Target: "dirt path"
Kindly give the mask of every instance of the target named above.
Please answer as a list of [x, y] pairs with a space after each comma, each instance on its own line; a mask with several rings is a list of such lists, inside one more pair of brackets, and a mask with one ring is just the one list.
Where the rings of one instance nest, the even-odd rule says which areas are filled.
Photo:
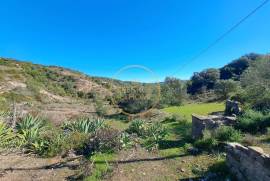
[[78, 159], [72, 159], [66, 160], [59, 158], [43, 159], [45, 158], [37, 158], [32, 156], [28, 156], [16, 154], [7, 154], [9, 155], [0, 154], [0, 181], [34, 181], [57, 181], [66, 180], [71, 176], [75, 175], [75, 170], [79, 163]]
[[159, 181], [168, 180], [177, 180], [175, 173], [174, 174], [170, 168], [169, 170], [165, 162], [166, 158], [163, 158], [157, 157], [157, 155], [153, 153], [150, 153], [145, 150], [141, 148], [136, 148], [138, 149], [134, 149], [120, 152], [118, 159], [119, 161], [120, 162], [116, 163], [115, 167], [112, 173], [111, 177], [106, 179], [108, 181], [139, 181], [137, 180], [146, 181], [156, 181], [161, 180]]

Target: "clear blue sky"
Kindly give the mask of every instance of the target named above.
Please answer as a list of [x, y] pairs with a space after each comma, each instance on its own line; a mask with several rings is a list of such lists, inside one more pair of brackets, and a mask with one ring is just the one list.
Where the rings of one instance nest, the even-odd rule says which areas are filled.
[[[63, 66], [84, 72], [91, 75], [112, 77], [118, 69], [127, 65], [138, 64], [151, 68], [161, 80], [167, 75], [174, 73], [179, 66], [186, 64], [191, 57], [205, 47], [262, 2], [264, 0], [206, 0], [202, 1], [196, 0], [183, 1], [179, 0], [92, 0], [48, 0], [44, 1], [30, 0], [6, 0], [0, 2], [0, 56], [30, 61], [42, 64]], [[190, 77], [192, 73], [210, 67], [219, 67], [244, 54], [251, 52], [270, 53], [270, 2], [268, 4], [217, 45], [197, 60], [187, 66], [175, 75], [180, 78], [185, 79]], [[143, 79], [150, 82], [150, 75], [133, 75], [127, 72], [119, 75], [119, 79]]]

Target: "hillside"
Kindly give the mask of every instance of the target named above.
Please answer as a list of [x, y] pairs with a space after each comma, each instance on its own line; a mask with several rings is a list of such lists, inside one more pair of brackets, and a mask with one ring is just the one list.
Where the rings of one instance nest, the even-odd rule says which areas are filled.
[[[194, 73], [190, 81], [184, 81], [174, 78], [167, 78], [160, 85], [154, 84], [136, 83], [135, 87], [132, 82], [126, 82], [105, 78], [89, 76], [80, 72], [61, 67], [53, 66], [46, 66], [4, 58], [0, 58], [0, 104], [2, 110], [8, 109], [12, 111], [14, 102], [16, 104], [17, 114], [23, 114], [28, 113], [37, 114], [50, 119], [56, 122], [78, 116], [95, 116], [96, 112], [106, 110], [106, 114], [112, 114], [119, 111], [119, 107], [123, 110], [128, 109], [134, 112], [138, 110], [138, 106], [141, 109], [150, 108], [152, 104], [159, 105], [159, 107], [174, 106], [180, 105], [187, 97], [186, 92], [192, 94], [203, 93], [206, 91], [206, 101], [216, 96], [212, 94], [209, 95], [216, 85], [221, 80], [232, 80], [238, 82], [242, 74], [250, 65], [259, 60], [267, 58], [267, 55], [263, 55], [251, 53], [237, 59], [219, 69], [208, 69], [198, 73]], [[139, 97], [137, 102], [128, 98], [132, 94]], [[194, 100], [201, 101], [200, 97]], [[161, 94], [159, 99], [159, 88]], [[181, 90], [176, 88], [181, 86]], [[142, 102], [146, 106], [142, 107]], [[115, 103], [118, 98], [118, 104]], [[149, 91], [149, 94], [144, 91]]]
[[27, 62], [22, 62], [10, 59], [2, 58], [0, 60], [0, 103], [2, 108], [7, 107], [12, 108], [13, 102], [16, 102], [18, 112], [22, 113], [31, 111], [33, 113], [40, 111], [39, 114], [43, 115], [55, 121], [62, 120], [73, 116], [85, 114], [88, 115], [95, 112], [95, 97], [99, 97], [104, 101], [106, 96], [111, 96], [113, 91], [117, 89], [120, 82], [119, 80], [117, 84], [112, 85], [112, 81], [108, 81], [109, 79], [88, 76], [82, 73], [60, 67], [50, 66], [45, 66], [34, 64]]

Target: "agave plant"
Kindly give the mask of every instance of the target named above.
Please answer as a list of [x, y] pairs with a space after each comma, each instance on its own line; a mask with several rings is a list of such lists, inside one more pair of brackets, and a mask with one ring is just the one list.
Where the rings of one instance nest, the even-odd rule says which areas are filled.
[[40, 129], [45, 126], [45, 125], [39, 117], [34, 117], [30, 115], [28, 115], [22, 119], [17, 125], [17, 127], [16, 127], [19, 133], [21, 133], [25, 130], [36, 129]]
[[0, 146], [4, 146], [8, 145], [11, 140], [15, 137], [15, 135], [12, 129], [7, 126], [4, 122], [0, 121]]
[[26, 145], [30, 145], [38, 141], [39, 139], [40, 133], [42, 132], [45, 126], [44, 122], [38, 117], [34, 117], [30, 115], [25, 116], [19, 123], [18, 121], [16, 128], [17, 128], [18, 136], [19, 137], [21, 141], [21, 145], [25, 144]]
[[148, 127], [147, 132], [147, 136], [150, 137], [151, 137], [157, 142], [163, 139], [168, 133], [167, 129], [163, 127], [164, 126], [160, 123], [155, 123]]
[[146, 140], [144, 143], [144, 147], [145, 146], [147, 150], [153, 150], [158, 148], [160, 143], [165, 137], [168, 133], [167, 129], [163, 127], [164, 126], [160, 123], [154, 123], [156, 124], [151, 124], [147, 129], [145, 134]]
[[87, 133], [91, 133], [95, 132], [100, 129], [105, 127], [104, 120], [96, 119], [98, 120], [93, 120], [89, 118], [81, 118], [72, 122], [64, 123], [64, 125], [62, 127], [63, 129], [68, 130], [73, 132], [78, 131], [76, 132]]

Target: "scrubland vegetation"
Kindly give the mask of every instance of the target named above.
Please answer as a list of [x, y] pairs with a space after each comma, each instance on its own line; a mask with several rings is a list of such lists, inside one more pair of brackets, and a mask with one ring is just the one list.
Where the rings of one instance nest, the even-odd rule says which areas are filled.
[[[247, 145], [258, 145], [269, 150], [270, 104], [270, 57], [266, 55], [249, 54], [219, 69], [208, 69], [193, 75], [191, 80], [183, 81], [176, 78], [167, 78], [161, 83], [146, 84], [113, 80], [104, 78], [90, 77], [77, 72], [57, 67], [46, 67], [34, 64], [5, 59], [0, 60], [0, 80], [4, 86], [6, 80], [13, 83], [5, 87], [1, 93], [0, 103], [2, 108], [0, 124], [0, 147], [3, 152], [17, 151], [41, 157], [68, 157], [70, 152], [82, 158], [76, 176], [72, 179], [83, 180], [104, 180], [120, 173], [116, 173], [115, 166], [133, 164], [143, 169], [150, 162], [159, 161], [159, 167], [167, 172], [157, 176], [162, 180], [174, 180], [205, 177], [210, 180], [231, 179], [235, 177], [230, 174], [225, 162], [224, 142], [237, 142]], [[222, 126], [215, 130], [205, 130], [201, 139], [194, 140], [191, 136], [191, 114], [207, 115], [214, 112], [222, 112], [225, 108], [224, 103], [227, 98], [241, 102], [242, 112], [236, 117], [236, 124], [232, 126]], [[92, 105], [96, 108], [91, 112], [94, 116], [84, 115], [80, 112], [75, 116], [55, 122], [35, 111], [30, 111], [26, 114], [15, 117], [13, 105], [27, 102], [27, 106], [37, 107], [41, 113], [44, 105], [51, 104], [56, 107], [56, 100], [50, 100], [42, 94], [41, 90], [46, 91], [48, 97], [56, 99], [60, 104], [81, 106], [80, 110], [86, 105]], [[138, 174], [134, 167], [122, 166], [128, 174]], [[131, 161], [128, 157], [135, 155], [141, 149], [140, 155], [148, 158], [135, 158]], [[121, 156], [131, 152], [126, 159], [120, 160]], [[89, 90], [87, 86], [92, 84], [96, 85]], [[12, 87], [15, 83], [21, 86]]]

